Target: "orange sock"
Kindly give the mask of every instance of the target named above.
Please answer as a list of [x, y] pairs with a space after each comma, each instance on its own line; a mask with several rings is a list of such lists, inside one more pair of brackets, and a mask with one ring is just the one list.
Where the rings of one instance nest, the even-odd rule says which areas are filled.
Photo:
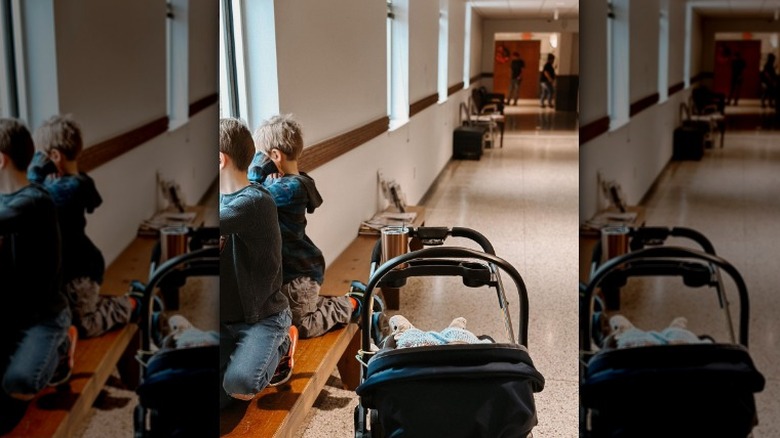
[[131, 311], [135, 311], [137, 309], [139, 302], [140, 301], [136, 298], [132, 297], [130, 298], [131, 304]]
[[350, 298], [353, 310], [354, 311], [358, 309], [359, 303], [354, 297], [348, 297]]

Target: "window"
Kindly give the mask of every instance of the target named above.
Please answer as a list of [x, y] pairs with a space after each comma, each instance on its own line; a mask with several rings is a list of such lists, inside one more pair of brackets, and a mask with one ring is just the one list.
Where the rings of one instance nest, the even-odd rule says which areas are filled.
[[19, 35], [18, 28], [19, 19], [14, 17], [12, 9], [12, 2], [9, 0], [0, 0], [0, 117], [20, 117], [16, 78], [17, 78], [17, 66], [15, 60], [15, 55], [19, 41], [17, 37]]
[[618, 128], [629, 122], [629, 67], [630, 63], [629, 52], [629, 34], [628, 30], [629, 14], [629, 0], [611, 0], [608, 4], [609, 10], [607, 21], [607, 55], [608, 67], [607, 71], [608, 97], [608, 111], [610, 118], [610, 131]]
[[279, 107], [274, 6], [274, 0], [254, 0], [250, 2], [235, 0], [222, 0], [220, 6], [220, 116], [238, 118], [244, 120], [250, 128], [256, 126], [265, 119], [279, 112]]
[[239, 100], [237, 82], [235, 47], [235, 43], [232, 8], [230, 0], [220, 0], [219, 57], [219, 87], [220, 105], [219, 110], [220, 118], [232, 117], [239, 118], [239, 111], [238, 104]]
[[408, 63], [408, 0], [388, 0], [388, 28], [387, 33], [388, 43], [388, 111], [390, 119], [390, 130], [394, 129], [406, 123], [409, 117], [408, 76], [409, 76]]
[[167, 4], [167, 23], [166, 27], [167, 57], [167, 79], [168, 89], [167, 102], [169, 122], [169, 130], [174, 130], [186, 123], [189, 117], [188, 74], [189, 74], [188, 61], [188, 0], [169, 0]]
[[449, 0], [440, 0], [439, 23], [438, 65], [438, 88], [439, 102], [443, 102], [447, 100], [448, 94], [448, 22], [448, 8]]

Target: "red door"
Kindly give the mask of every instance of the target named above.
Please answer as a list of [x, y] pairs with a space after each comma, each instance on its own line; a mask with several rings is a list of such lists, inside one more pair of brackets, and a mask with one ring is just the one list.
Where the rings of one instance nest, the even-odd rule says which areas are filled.
[[715, 57], [713, 85], [714, 91], [724, 93], [727, 97], [730, 91], [731, 75], [731, 63], [738, 52], [745, 61], [746, 65], [743, 75], [743, 81], [739, 98], [758, 99], [761, 95], [759, 73], [761, 69], [761, 40], [717, 40], [715, 46]]
[[511, 70], [511, 54], [516, 51], [525, 63], [525, 67], [523, 70], [523, 79], [520, 86], [519, 98], [524, 99], [537, 99], [539, 96], [540, 48], [542, 43], [538, 40], [526, 40], [522, 41], [495, 41], [494, 72], [494, 92], [507, 94], [509, 90]]

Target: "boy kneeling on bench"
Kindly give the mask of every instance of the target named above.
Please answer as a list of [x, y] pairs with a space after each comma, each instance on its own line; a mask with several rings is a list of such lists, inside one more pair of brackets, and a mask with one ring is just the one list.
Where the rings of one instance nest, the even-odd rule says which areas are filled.
[[71, 313], [60, 287], [60, 235], [55, 206], [50, 196], [42, 186], [28, 181], [26, 171], [34, 152], [33, 140], [27, 128], [20, 121], [13, 119], [0, 119], [0, 280], [2, 284], [3, 304], [0, 308], [0, 412], [0, 435], [11, 431], [23, 416], [31, 399], [48, 384], [53, 386], [67, 381], [71, 374], [77, 331], [71, 324]]
[[281, 236], [274, 202], [267, 191], [258, 185], [248, 183], [247, 170], [253, 155], [252, 134], [240, 120], [223, 118], [220, 122], [219, 156], [220, 178], [220, 365], [223, 389], [220, 393], [220, 407], [226, 407], [232, 399], [248, 401], [269, 385], [279, 385], [289, 380], [292, 373], [294, 351], [298, 336], [292, 318], [287, 298], [281, 293], [282, 277]]

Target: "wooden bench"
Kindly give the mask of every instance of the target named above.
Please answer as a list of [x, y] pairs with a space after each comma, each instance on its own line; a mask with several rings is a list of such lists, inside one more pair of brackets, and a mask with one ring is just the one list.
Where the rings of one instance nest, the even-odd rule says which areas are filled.
[[[139, 374], [133, 358], [138, 345], [138, 325], [130, 324], [97, 337], [78, 340], [75, 353], [74, 368], [69, 383], [56, 388], [46, 388], [31, 402], [23, 419], [7, 436], [12, 437], [72, 437], [86, 416], [107, 380], [119, 364], [120, 372], [130, 385], [137, 381]], [[147, 281], [148, 276], [151, 252], [157, 240], [146, 238], [136, 238], [106, 270], [104, 283], [101, 288], [103, 293], [120, 295], [128, 291], [131, 280]]]
[[[345, 389], [353, 390], [360, 384], [360, 366], [355, 357], [360, 347], [360, 331], [356, 324], [350, 324], [346, 327], [333, 330], [321, 337], [299, 340], [295, 356], [295, 367], [289, 384], [278, 387], [268, 387], [248, 403], [238, 402], [224, 410], [220, 416], [220, 435], [224, 437], [292, 437], [302, 426], [313, 405], [336, 366]], [[322, 295], [340, 295], [346, 293], [352, 280], [358, 280], [367, 283], [370, 272], [371, 254], [379, 235], [358, 235], [342, 253], [327, 267], [322, 288]], [[399, 309], [399, 289], [381, 289], [389, 309]], [[424, 207], [412, 207], [418, 214], [413, 226], [422, 226], [424, 222]]]
[[[31, 402], [23, 419], [6, 437], [72, 437], [90, 411], [92, 406], [111, 374], [117, 369], [126, 387], [133, 389], [137, 386], [140, 376], [140, 368], [134, 357], [140, 347], [139, 328], [133, 323], [93, 338], [77, 340], [72, 375], [68, 383], [57, 388], [46, 388]], [[158, 239], [154, 237], [136, 237], [107, 268], [100, 293], [108, 295], [122, 295], [128, 291], [132, 280], [148, 281], [151, 256]], [[196, 212], [192, 226], [203, 225], [205, 208], [201, 206], [189, 206], [188, 210]]]
[[[238, 402], [224, 410], [220, 417], [220, 435], [227, 437], [292, 437], [304, 423], [306, 417], [334, 369], [338, 367], [345, 389], [354, 390], [360, 382], [360, 368], [355, 356], [360, 346], [359, 327], [353, 323], [345, 327], [333, 330], [320, 337], [299, 340], [295, 356], [295, 367], [289, 384], [266, 388], [249, 403]], [[340, 295], [347, 292], [352, 280], [368, 281], [371, 254], [376, 237], [358, 236], [326, 270], [322, 294]]]

